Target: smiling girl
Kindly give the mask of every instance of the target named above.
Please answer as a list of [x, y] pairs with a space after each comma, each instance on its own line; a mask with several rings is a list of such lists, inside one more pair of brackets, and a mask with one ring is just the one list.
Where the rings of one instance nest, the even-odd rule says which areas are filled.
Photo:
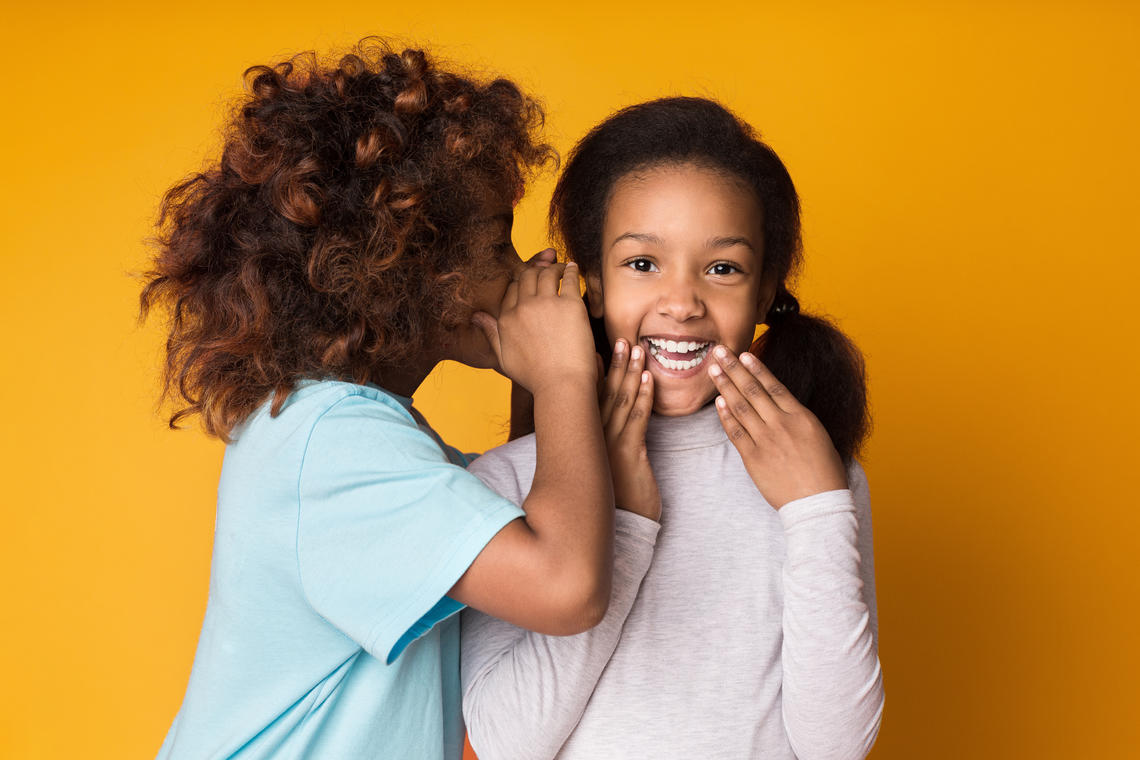
[[[884, 702], [877, 648], [869, 498], [865, 475], [853, 458], [868, 429], [863, 370], [857, 349], [828, 322], [802, 314], [785, 284], [800, 262], [799, 207], [793, 184], [780, 160], [749, 128], [716, 102], [676, 97], [627, 108], [596, 127], [574, 151], [552, 199], [552, 225], [586, 276], [588, 307], [613, 349], [603, 406], [617, 506], [614, 579], [610, 610], [598, 628], [563, 639], [536, 634], [472, 611], [464, 619], [463, 661], [464, 707], [473, 746], [483, 760], [510, 758], [862, 758], [874, 743]], [[535, 460], [534, 438], [522, 438], [485, 455], [471, 470], [516, 503], [531, 489]], [[752, 346], [758, 322], [768, 328]]]

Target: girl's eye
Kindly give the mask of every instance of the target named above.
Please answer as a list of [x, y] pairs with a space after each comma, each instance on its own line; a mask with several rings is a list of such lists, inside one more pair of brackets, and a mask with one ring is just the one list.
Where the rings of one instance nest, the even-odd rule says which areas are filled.
[[718, 262], [710, 267], [708, 271], [711, 274], [721, 276], [725, 276], [737, 273], [741, 271], [739, 268], [732, 264], [725, 262]]
[[626, 262], [625, 266], [627, 266], [638, 272], [651, 272], [656, 271], [656, 267], [654, 263], [648, 259], [642, 258], [637, 258]]

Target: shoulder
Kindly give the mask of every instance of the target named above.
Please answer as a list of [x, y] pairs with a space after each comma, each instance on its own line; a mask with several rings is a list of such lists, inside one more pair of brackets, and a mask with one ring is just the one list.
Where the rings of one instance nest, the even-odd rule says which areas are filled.
[[536, 439], [533, 433], [494, 448], [477, 457], [468, 469], [474, 472], [530, 463], [532, 467], [536, 457]]
[[854, 504], [857, 516], [861, 524], [869, 524], [871, 517], [871, 506], [868, 480], [864, 469], [858, 461], [853, 459], [848, 469], [848, 482], [852, 500]]
[[850, 465], [847, 470], [849, 486], [850, 490], [854, 493], [858, 490], [867, 490], [868, 486], [868, 480], [864, 469], [860, 462], [852, 458]]
[[340, 381], [326, 380], [322, 381], [304, 380], [297, 384], [276, 414], [271, 414], [271, 399], [266, 399], [256, 411], [233, 432], [236, 438], [252, 435], [260, 435], [273, 428], [285, 429], [314, 423], [319, 420], [350, 419], [357, 416], [369, 417], [415, 428], [415, 420], [396, 398], [377, 388]]
[[399, 428], [416, 431], [415, 421], [398, 401], [378, 389], [344, 382], [307, 380], [298, 383], [276, 414], [272, 413], [272, 400], [268, 398], [245, 420], [232, 431], [233, 442], [227, 448], [227, 458], [255, 462], [265, 460], [278, 463], [294, 457], [308, 448], [316, 430], [330, 430], [332, 439], [339, 437], [343, 428]]
[[412, 463], [433, 462], [447, 462], [446, 457], [435, 441], [418, 426], [413, 416], [396, 398], [377, 388], [336, 381], [323, 381], [299, 389], [292, 394], [278, 417], [283, 419], [288, 415], [301, 415], [308, 424], [305, 461], [307, 470], [312, 464], [323, 462], [339, 469], [353, 466], [353, 462], [365, 457], [373, 469], [378, 465], [400, 470]]
[[378, 388], [339, 381], [322, 381], [300, 387], [291, 395], [282, 409], [282, 413], [295, 405], [317, 413], [322, 419], [345, 420], [362, 417], [414, 428], [416, 424], [414, 417], [395, 397]]
[[530, 489], [536, 465], [536, 439], [533, 433], [490, 450], [474, 460], [467, 469], [494, 490], [518, 503]]

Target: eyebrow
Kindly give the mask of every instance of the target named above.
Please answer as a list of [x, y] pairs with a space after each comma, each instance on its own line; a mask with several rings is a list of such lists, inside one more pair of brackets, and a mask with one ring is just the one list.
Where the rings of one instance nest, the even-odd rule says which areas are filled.
[[[741, 236], [717, 236], [709, 239], [706, 243], [706, 247], [713, 249], [720, 249], [732, 247], [738, 245], [742, 245], [755, 252], [755, 247], [748, 238]], [[624, 240], [630, 240], [660, 246], [663, 242], [659, 236], [649, 233], [627, 232], [617, 237], [611, 244], [611, 247]]]
[[644, 243], [659, 245], [663, 242], [659, 236], [649, 233], [626, 232], [614, 239], [610, 246], [612, 246], [624, 240], [631, 240]]
[[747, 247], [755, 253], [755, 248], [748, 238], [740, 236], [724, 236], [711, 238], [707, 243], [708, 248], [720, 249], [740, 245]]

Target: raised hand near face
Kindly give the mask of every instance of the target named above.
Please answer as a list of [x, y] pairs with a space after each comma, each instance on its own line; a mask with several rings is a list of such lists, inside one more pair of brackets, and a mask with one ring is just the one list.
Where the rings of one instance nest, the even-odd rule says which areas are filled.
[[661, 502], [657, 484], [650, 465], [645, 440], [646, 432], [653, 404], [653, 377], [645, 368], [644, 350], [636, 345], [631, 351], [626, 341], [619, 339], [614, 345], [611, 364], [605, 379], [601, 396], [601, 415], [614, 485], [615, 506], [656, 521], [661, 517]]
[[483, 330], [504, 374], [534, 394], [545, 388], [556, 388], [569, 381], [582, 380], [591, 384], [597, 382], [593, 341], [584, 304], [580, 296], [578, 268], [572, 261], [566, 265], [532, 260], [508, 286], [503, 297], [498, 318], [478, 311], [471, 320]]
[[801, 404], [755, 356], [746, 352], [737, 357], [725, 346], [716, 346], [708, 372], [720, 394], [715, 403], [723, 428], [741, 456], [749, 475], [766, 500], [776, 509], [794, 500], [815, 494], [848, 487], [845, 468], [826, 430], [813, 413]]

